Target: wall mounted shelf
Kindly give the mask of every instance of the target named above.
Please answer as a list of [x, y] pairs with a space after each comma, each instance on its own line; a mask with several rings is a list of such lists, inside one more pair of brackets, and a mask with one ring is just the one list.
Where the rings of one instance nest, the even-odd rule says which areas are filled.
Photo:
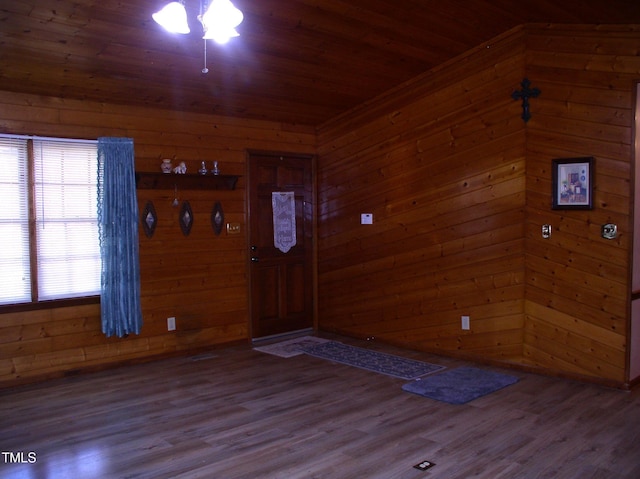
[[163, 189], [172, 190], [177, 187], [181, 190], [206, 190], [210, 189], [229, 190], [234, 190], [238, 179], [237, 175], [204, 175], [161, 173], [136, 172], [136, 187], [139, 189]]

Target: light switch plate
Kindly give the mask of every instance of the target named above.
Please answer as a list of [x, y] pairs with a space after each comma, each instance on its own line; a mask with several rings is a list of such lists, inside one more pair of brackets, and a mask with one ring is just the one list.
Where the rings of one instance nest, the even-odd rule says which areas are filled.
[[361, 214], [361, 224], [373, 224], [373, 214], [371, 213], [365, 213]]
[[227, 229], [227, 234], [229, 235], [238, 234], [240, 233], [241, 227], [240, 223], [227, 223], [226, 227]]

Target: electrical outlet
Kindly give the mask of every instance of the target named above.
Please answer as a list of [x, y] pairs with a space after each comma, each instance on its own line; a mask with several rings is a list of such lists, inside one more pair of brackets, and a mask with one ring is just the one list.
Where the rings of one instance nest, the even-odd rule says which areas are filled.
[[168, 317], [167, 320], [167, 325], [168, 331], [172, 331], [176, 330], [176, 318], [174, 317]]
[[413, 467], [419, 470], [424, 471], [436, 465], [434, 463], [430, 461], [424, 461], [414, 466]]
[[470, 328], [470, 317], [468, 316], [461, 316], [461, 328], [464, 330], [469, 330]]
[[373, 214], [371, 213], [365, 213], [361, 214], [361, 224], [366, 225], [364, 224], [370, 225], [368, 224], [373, 224]]

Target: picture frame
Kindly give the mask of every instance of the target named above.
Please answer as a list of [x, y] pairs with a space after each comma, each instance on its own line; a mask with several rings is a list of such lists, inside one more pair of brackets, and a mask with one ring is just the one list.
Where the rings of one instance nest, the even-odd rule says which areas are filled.
[[594, 157], [581, 157], [579, 158], [564, 158], [552, 160], [552, 209], [561, 210], [569, 210], [573, 209], [582, 210], [588, 210], [593, 209]]

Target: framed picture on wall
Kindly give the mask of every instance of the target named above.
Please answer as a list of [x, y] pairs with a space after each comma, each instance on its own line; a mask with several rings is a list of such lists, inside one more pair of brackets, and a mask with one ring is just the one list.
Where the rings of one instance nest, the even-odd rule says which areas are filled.
[[552, 160], [552, 194], [553, 198], [552, 205], [552, 209], [593, 209], [593, 177], [594, 157], [583, 157], [581, 158], [572, 158], [556, 159]]

